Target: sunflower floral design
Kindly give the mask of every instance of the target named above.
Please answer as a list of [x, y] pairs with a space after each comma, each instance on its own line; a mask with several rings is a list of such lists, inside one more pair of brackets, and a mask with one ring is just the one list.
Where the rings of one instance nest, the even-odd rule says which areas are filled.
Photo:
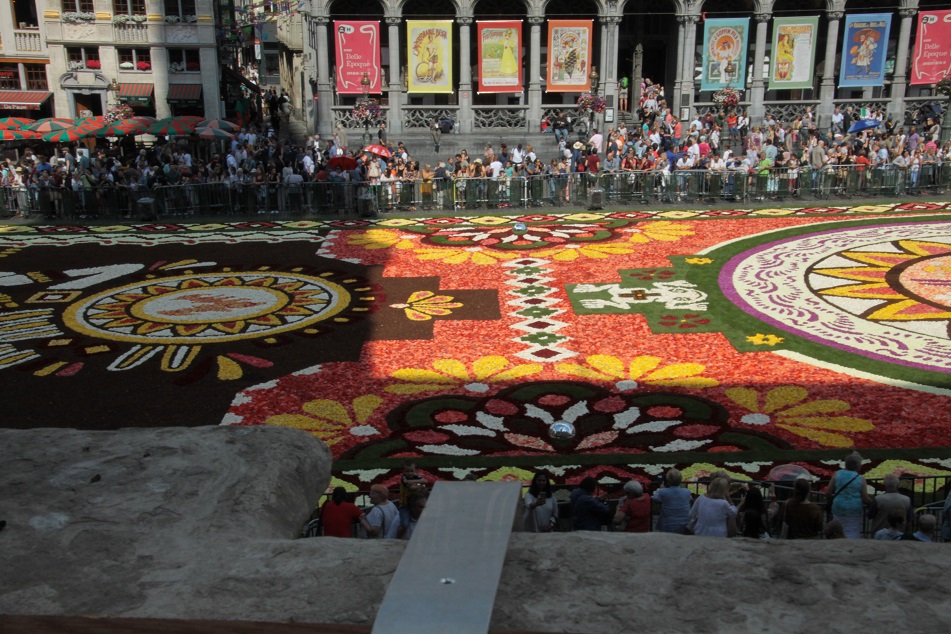
[[616, 388], [624, 392], [637, 389], [641, 383], [661, 387], [706, 388], [717, 386], [719, 382], [713, 378], [701, 376], [705, 369], [704, 365], [693, 363], [678, 363], [660, 367], [663, 361], [660, 357], [650, 356], [639, 356], [627, 363], [616, 357], [608, 355], [590, 355], [585, 360], [585, 364], [566, 363], [557, 365], [556, 369], [560, 372], [580, 377], [587, 380], [608, 381], [616, 381]]
[[415, 253], [418, 259], [425, 261], [440, 261], [447, 264], [455, 265], [469, 263], [479, 266], [490, 266], [506, 260], [520, 257], [520, 253], [510, 252], [492, 251], [479, 246], [460, 248], [424, 248], [416, 249]]
[[472, 393], [486, 393], [490, 388], [490, 383], [500, 383], [519, 379], [542, 372], [541, 364], [528, 364], [514, 365], [502, 356], [487, 356], [474, 361], [470, 369], [460, 361], [453, 359], [440, 359], [433, 362], [432, 369], [406, 368], [395, 371], [390, 376], [404, 382], [391, 385], [385, 388], [386, 392], [398, 394], [413, 394], [429, 391], [442, 391], [455, 387], [461, 387]]
[[385, 249], [389, 248], [404, 249], [411, 249], [415, 247], [414, 242], [397, 231], [384, 229], [369, 229], [369, 230], [350, 236], [347, 244], [355, 246], [361, 246], [369, 250]]
[[377, 395], [364, 395], [354, 399], [349, 407], [337, 401], [328, 399], [317, 399], [305, 403], [301, 406], [302, 414], [284, 414], [274, 415], [267, 418], [264, 424], [295, 428], [308, 432], [331, 447], [350, 435], [360, 437], [369, 437], [380, 433], [375, 427], [365, 424], [384, 400]]
[[681, 223], [669, 221], [652, 221], [639, 224], [632, 228], [624, 230], [632, 234], [629, 241], [636, 244], [641, 244], [654, 241], [671, 242], [679, 241], [681, 238], [693, 235], [695, 234], [690, 223]]
[[463, 307], [462, 303], [453, 301], [454, 297], [446, 295], [437, 295], [430, 291], [417, 291], [412, 293], [405, 303], [390, 304], [391, 308], [403, 309], [407, 318], [413, 321], [425, 321], [430, 320], [435, 316], [446, 316], [451, 314], [451, 309]]
[[809, 395], [807, 389], [797, 386], [781, 386], [769, 390], [764, 396], [752, 388], [731, 388], [724, 392], [731, 401], [751, 412], [741, 417], [742, 424], [759, 426], [774, 424], [780, 428], [829, 447], [853, 447], [853, 441], [843, 433], [867, 432], [873, 430], [874, 426], [870, 421], [855, 417], [838, 415], [851, 409], [850, 404], [842, 400], [824, 399], [805, 402]]

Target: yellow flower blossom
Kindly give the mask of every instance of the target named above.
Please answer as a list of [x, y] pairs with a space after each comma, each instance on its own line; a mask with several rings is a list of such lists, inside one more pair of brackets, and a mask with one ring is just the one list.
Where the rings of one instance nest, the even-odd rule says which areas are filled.
[[583, 256], [592, 259], [605, 259], [615, 255], [622, 255], [632, 253], [633, 249], [626, 244], [594, 243], [571, 243], [537, 252], [534, 257], [545, 258], [549, 257], [554, 260], [563, 262], [574, 261]]
[[694, 234], [691, 224], [668, 221], [650, 221], [641, 223], [628, 231], [632, 233], [630, 240], [631, 243], [647, 243], [653, 241], [663, 241], [670, 242], [677, 241], [684, 237], [689, 236]]
[[640, 382], [655, 386], [695, 388], [705, 388], [719, 385], [718, 381], [708, 377], [698, 376], [705, 371], [705, 366], [694, 363], [679, 363], [661, 367], [662, 358], [652, 356], [642, 356], [634, 358], [627, 366], [620, 358], [608, 355], [592, 355], [585, 358], [586, 365], [568, 363], [556, 365], [557, 371], [590, 380], [609, 381], [621, 379], [615, 384], [619, 390], [631, 390], [637, 388]]
[[384, 249], [394, 247], [398, 249], [411, 249], [415, 246], [412, 240], [406, 239], [397, 231], [382, 229], [370, 229], [364, 232], [357, 233], [349, 238], [348, 244], [358, 246], [362, 246], [368, 250], [375, 249]]
[[533, 472], [515, 467], [501, 467], [479, 478], [480, 481], [512, 481], [521, 482], [526, 484], [530, 484], [534, 476]]
[[773, 346], [784, 341], [784, 338], [771, 334], [765, 334], [759, 333], [754, 336], [745, 337], [747, 341], [755, 345], [764, 345]]
[[697, 265], [703, 265], [710, 264], [714, 262], [714, 260], [709, 258], [703, 257], [696, 257], [690, 258], [685, 259], [685, 262], [690, 264]]
[[408, 319], [415, 321], [431, 320], [433, 316], [443, 316], [450, 315], [452, 311], [450, 309], [463, 307], [462, 303], [452, 301], [454, 297], [446, 295], [436, 295], [430, 291], [417, 291], [412, 293], [405, 303], [393, 304], [390, 307], [404, 310]]
[[363, 395], [353, 400], [349, 412], [345, 405], [331, 399], [316, 399], [303, 404], [301, 408], [305, 414], [282, 414], [269, 417], [264, 424], [295, 428], [307, 431], [330, 446], [342, 441], [347, 434], [362, 437], [380, 434], [375, 428], [365, 423], [384, 400], [377, 395]]
[[848, 411], [851, 407], [849, 403], [839, 400], [828, 399], [804, 402], [809, 392], [800, 386], [781, 386], [769, 390], [761, 400], [761, 396], [756, 390], [748, 388], [732, 388], [725, 391], [726, 396], [735, 403], [752, 412], [740, 418], [742, 423], [753, 425], [765, 425], [773, 422], [777, 427], [812, 440], [821, 445], [832, 447], [852, 447], [854, 442], [840, 432], [851, 433], [871, 431], [875, 426], [869, 421], [849, 416], [830, 416]]
[[461, 264], [469, 262], [475, 265], [484, 266], [492, 265], [501, 261], [521, 257], [521, 253], [507, 252], [499, 252], [486, 250], [481, 247], [467, 247], [463, 248], [455, 247], [440, 247], [438, 248], [427, 248], [417, 249], [415, 253], [420, 260], [434, 260], [441, 261], [447, 264]]
[[393, 372], [391, 377], [405, 382], [391, 385], [385, 388], [386, 392], [405, 395], [428, 391], [442, 391], [457, 387], [463, 387], [471, 392], [482, 393], [489, 391], [489, 384], [515, 380], [542, 372], [541, 364], [523, 364], [514, 366], [502, 356], [490, 356], [477, 359], [469, 370], [464, 363], [454, 359], [440, 359], [433, 362], [432, 369], [406, 368]]

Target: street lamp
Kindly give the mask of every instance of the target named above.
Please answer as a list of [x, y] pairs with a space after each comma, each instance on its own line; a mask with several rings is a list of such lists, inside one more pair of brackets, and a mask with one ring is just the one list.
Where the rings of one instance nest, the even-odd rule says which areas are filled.
[[371, 86], [371, 82], [368, 76], [367, 72], [364, 72], [361, 81], [362, 94], [364, 99], [367, 99], [368, 97]]
[[[372, 101], [368, 98], [371, 86], [371, 81], [368, 76], [368, 72], [364, 72], [360, 83], [362, 91], [364, 105], [369, 107]], [[369, 129], [370, 117], [368, 116], [364, 118], [364, 123], [365, 129], [363, 137], [364, 145], [368, 145], [372, 139]]]

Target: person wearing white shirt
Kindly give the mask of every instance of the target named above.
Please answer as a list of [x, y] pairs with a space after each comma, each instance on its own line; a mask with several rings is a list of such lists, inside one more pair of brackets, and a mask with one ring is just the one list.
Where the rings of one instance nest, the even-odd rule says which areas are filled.
[[497, 157], [489, 164], [489, 174], [491, 179], [497, 180], [502, 172], [503, 166]]
[[521, 144], [518, 144], [517, 147], [512, 150], [510, 159], [515, 166], [521, 165], [524, 159], [525, 153], [523, 149]]
[[315, 166], [312, 156], [312, 151], [308, 150], [302, 159], [302, 163], [304, 168], [305, 173], [307, 174], [308, 178], [312, 177], [314, 172]]
[[603, 135], [599, 133], [599, 132], [596, 128], [593, 133], [588, 142], [588, 144], [593, 146], [597, 154], [602, 154], [603, 139]]
[[687, 155], [689, 156], [691, 161], [691, 165], [695, 165], [699, 161], [700, 157], [700, 148], [698, 143], [692, 139], [689, 139], [686, 151]]

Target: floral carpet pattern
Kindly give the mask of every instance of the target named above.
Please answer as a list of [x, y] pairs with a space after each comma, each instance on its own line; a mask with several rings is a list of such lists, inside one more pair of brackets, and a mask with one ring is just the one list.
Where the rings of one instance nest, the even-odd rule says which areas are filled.
[[[872, 462], [872, 473], [951, 474], [951, 231], [945, 202], [862, 207], [553, 214], [316, 222], [90, 227], [3, 227], [0, 231], [0, 374], [10, 393], [0, 423], [8, 427], [65, 426], [106, 429], [129, 426], [276, 425], [303, 429], [328, 443], [335, 458], [335, 481], [353, 489], [394, 481], [407, 456], [433, 478], [529, 478], [538, 467], [569, 483], [591, 474], [603, 480], [652, 479], [676, 464], [690, 479], [721, 468], [743, 478], [763, 478], [777, 464], [796, 463], [826, 478], [851, 448], [859, 448]], [[552, 434], [557, 426], [572, 428], [574, 434]]]

